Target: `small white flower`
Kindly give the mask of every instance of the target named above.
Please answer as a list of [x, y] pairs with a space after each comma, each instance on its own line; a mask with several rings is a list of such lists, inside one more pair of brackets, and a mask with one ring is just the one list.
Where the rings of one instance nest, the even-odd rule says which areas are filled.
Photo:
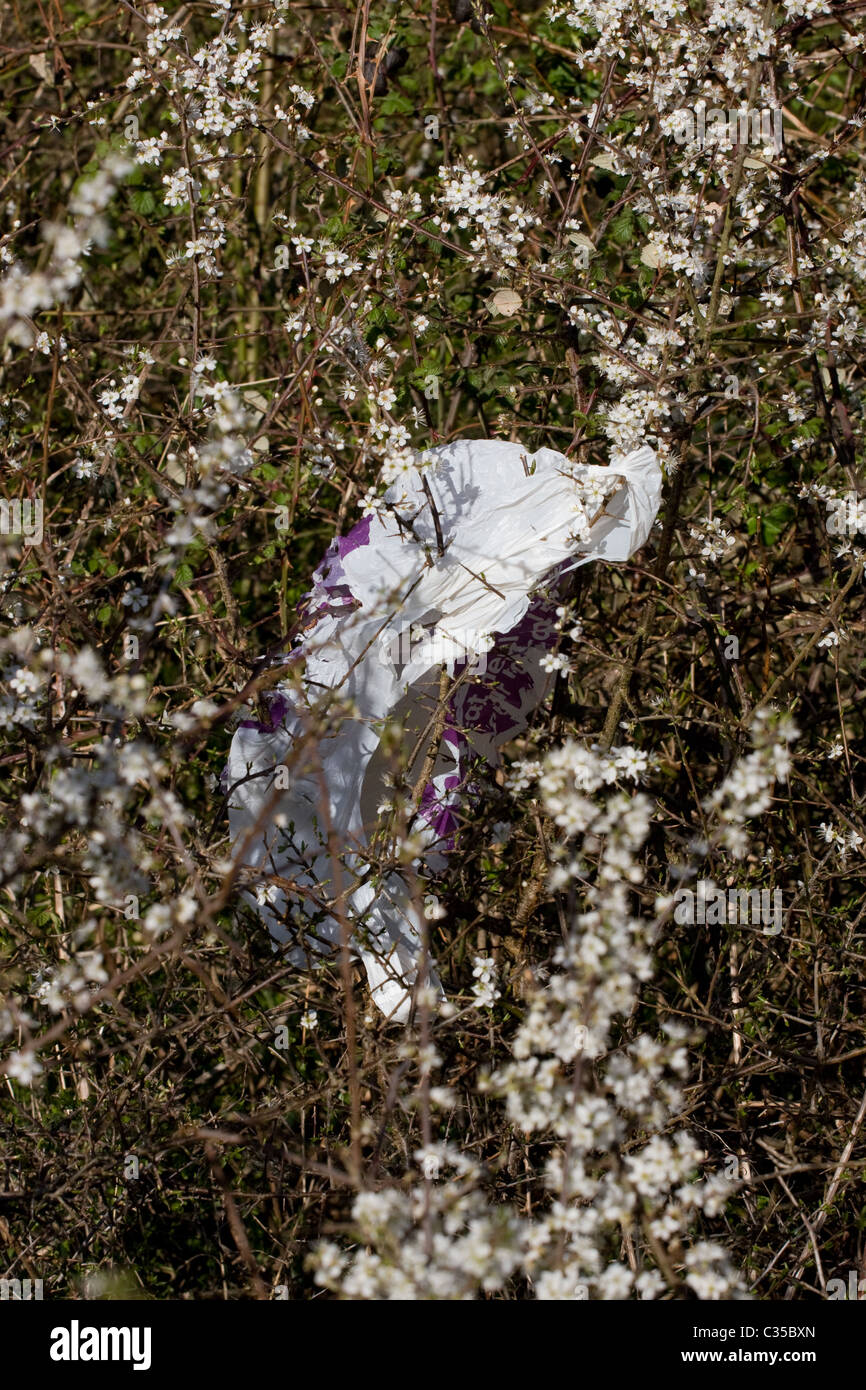
[[149, 907], [143, 922], [143, 928], [147, 934], [156, 939], [162, 936], [172, 927], [172, 915], [170, 906], [160, 903]]
[[475, 982], [472, 987], [475, 1004], [477, 1008], [490, 1008], [502, 994], [496, 987], [496, 968], [494, 958], [486, 956], [476, 955], [473, 960], [473, 975]]
[[43, 1070], [42, 1066], [32, 1049], [13, 1053], [7, 1063], [6, 1071], [8, 1076], [23, 1085], [30, 1086]]
[[557, 672], [564, 672], [570, 670], [570, 664], [566, 655], [560, 652], [558, 653], [547, 653], [541, 658], [540, 663], [542, 669], [550, 673]]
[[381, 409], [390, 411], [395, 404], [397, 399], [396, 392], [390, 387], [384, 386], [370, 393], [370, 401]]

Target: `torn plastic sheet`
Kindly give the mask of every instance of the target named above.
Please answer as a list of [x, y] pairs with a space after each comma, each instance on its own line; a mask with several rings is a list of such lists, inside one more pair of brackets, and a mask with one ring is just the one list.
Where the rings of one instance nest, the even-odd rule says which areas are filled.
[[[302, 607], [302, 631], [290, 659], [304, 662], [302, 679], [281, 684], [267, 697], [267, 721], [245, 719], [234, 734], [226, 775], [233, 850], [252, 887], [245, 895], [298, 966], [336, 948], [351, 933], [352, 949], [363, 961], [375, 1004], [395, 1022], [408, 1019], [421, 956], [421, 916], [416, 873], [375, 874], [366, 853], [387, 792], [382, 734], [388, 721], [400, 721], [407, 758], [416, 754], [405, 783], [420, 792], [413, 832], [424, 845], [414, 870], [439, 872], [453, 843], [473, 761], [496, 762], [499, 747], [526, 728], [530, 715], [552, 686], [554, 675], [542, 662], [559, 641], [557, 584], [566, 573], [593, 560], [623, 562], [645, 543], [660, 503], [661, 475], [655, 452], [644, 446], [608, 468], [576, 464], [548, 448], [529, 455], [518, 443], [466, 440], [439, 448], [386, 492], [384, 502], [329, 547]], [[437, 719], [443, 669], [453, 679]]]

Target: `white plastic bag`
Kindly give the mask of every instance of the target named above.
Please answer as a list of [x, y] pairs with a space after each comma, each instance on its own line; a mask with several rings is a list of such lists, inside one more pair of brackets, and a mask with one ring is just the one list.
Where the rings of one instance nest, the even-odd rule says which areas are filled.
[[[291, 957], [298, 964], [337, 946], [350, 931], [378, 1007], [395, 1022], [408, 1019], [421, 951], [420, 908], [400, 872], [375, 881], [364, 853], [386, 792], [381, 737], [387, 719], [405, 721], [404, 747], [418, 752], [406, 779], [411, 787], [425, 763], [432, 732], [439, 735], [434, 764], [419, 799], [425, 863], [440, 869], [456, 828], [469, 752], [495, 761], [498, 747], [519, 733], [553, 681], [542, 661], [557, 641], [555, 583], [568, 571], [591, 560], [626, 561], [646, 540], [660, 503], [661, 476], [655, 453], [643, 446], [610, 469], [579, 465], [546, 448], [530, 456], [518, 443], [466, 440], [437, 449], [389, 489], [382, 504], [329, 547], [302, 613], [304, 632], [293, 654], [305, 663], [302, 684], [283, 683], [269, 696], [269, 721], [244, 720], [234, 735], [227, 770], [230, 828], [237, 858], [255, 872], [256, 892], [247, 894], [278, 941], [293, 942]], [[442, 669], [457, 679], [444, 718], [436, 716]]]

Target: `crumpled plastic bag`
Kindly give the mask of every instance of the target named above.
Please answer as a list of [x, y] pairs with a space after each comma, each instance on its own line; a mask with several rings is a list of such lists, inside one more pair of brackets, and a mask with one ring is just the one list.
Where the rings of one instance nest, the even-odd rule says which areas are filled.
[[[292, 943], [289, 956], [299, 966], [349, 940], [365, 966], [373, 1000], [392, 1021], [409, 1019], [422, 950], [422, 912], [415, 873], [377, 874], [366, 851], [388, 790], [382, 736], [388, 721], [401, 721], [406, 757], [417, 755], [405, 778], [410, 790], [427, 771], [411, 830], [424, 845], [414, 867], [436, 872], [446, 863], [467, 793], [467, 769], [479, 757], [494, 763], [500, 746], [521, 732], [555, 678], [545, 659], [559, 641], [556, 586], [566, 573], [592, 560], [623, 562], [645, 543], [660, 503], [661, 476], [656, 454], [644, 446], [608, 468], [576, 464], [548, 448], [529, 455], [518, 443], [465, 439], [434, 450], [388, 489], [382, 502], [328, 549], [301, 610], [301, 633], [290, 659], [304, 663], [302, 680], [280, 684], [269, 696], [267, 720], [244, 719], [233, 736], [226, 776], [233, 853], [255, 885], [247, 894], [277, 941]], [[452, 678], [447, 703], [440, 701], [442, 671]], [[430, 963], [427, 978], [439, 987]]]

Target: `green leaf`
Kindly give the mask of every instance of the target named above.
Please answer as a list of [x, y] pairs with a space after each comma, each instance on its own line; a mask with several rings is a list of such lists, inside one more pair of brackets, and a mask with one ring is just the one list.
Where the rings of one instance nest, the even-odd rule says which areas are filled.
[[797, 511], [788, 503], [780, 502], [761, 515], [762, 539], [767, 546], [775, 543], [786, 528], [794, 519]]
[[326, 237], [336, 245], [346, 238], [348, 234], [348, 229], [341, 215], [332, 216], [325, 224], [324, 231]]
[[412, 114], [415, 109], [415, 105], [400, 93], [394, 92], [384, 97], [378, 104], [378, 109], [381, 115], [402, 114]]
[[624, 246], [634, 242], [634, 217], [630, 208], [626, 206], [617, 216], [610, 225], [610, 231], [613, 238], [619, 245]]
[[136, 213], [142, 216], [149, 216], [156, 210], [156, 200], [150, 190], [141, 190], [139, 191], [133, 191], [130, 195], [130, 202], [133, 209]]

